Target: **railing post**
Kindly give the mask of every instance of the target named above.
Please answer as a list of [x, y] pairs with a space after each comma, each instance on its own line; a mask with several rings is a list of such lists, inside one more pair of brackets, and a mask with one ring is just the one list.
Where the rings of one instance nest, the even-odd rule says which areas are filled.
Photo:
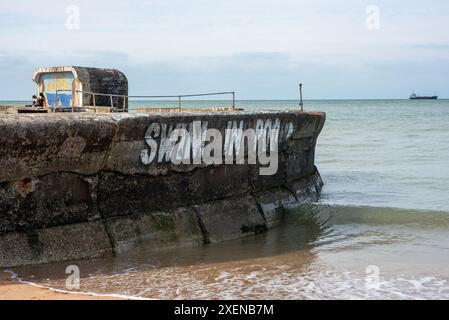
[[232, 92], [232, 109], [235, 110], [235, 92]]
[[123, 95], [123, 112], [127, 111], [126, 110], [126, 97], [127, 96]]
[[96, 107], [96, 97], [95, 93], [92, 93], [93, 101], [93, 106]]
[[181, 96], [178, 96], [178, 106], [180, 112], [181, 110]]
[[110, 97], [111, 107], [113, 110], [113, 97], [111, 94]]

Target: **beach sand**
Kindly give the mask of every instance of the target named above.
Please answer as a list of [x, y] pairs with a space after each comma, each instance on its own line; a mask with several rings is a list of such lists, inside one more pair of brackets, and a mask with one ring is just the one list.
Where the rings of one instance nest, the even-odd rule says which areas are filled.
[[73, 293], [75, 294], [59, 292], [55, 292], [47, 289], [41, 288], [26, 284], [21, 283], [15, 279], [11, 279], [11, 274], [0, 270], [0, 300], [116, 300], [119, 298], [113, 297], [93, 296]]

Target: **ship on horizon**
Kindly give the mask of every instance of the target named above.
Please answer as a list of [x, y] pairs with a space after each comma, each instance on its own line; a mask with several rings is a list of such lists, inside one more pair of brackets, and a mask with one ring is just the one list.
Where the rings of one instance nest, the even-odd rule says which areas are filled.
[[434, 100], [438, 99], [438, 97], [437, 95], [431, 96], [420, 96], [414, 93], [412, 93], [409, 98], [409, 99], [414, 100]]

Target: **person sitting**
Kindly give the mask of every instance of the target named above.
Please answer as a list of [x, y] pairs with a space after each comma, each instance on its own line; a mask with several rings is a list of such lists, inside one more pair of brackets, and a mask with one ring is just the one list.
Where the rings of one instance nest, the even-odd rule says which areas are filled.
[[37, 100], [37, 106], [40, 107], [45, 107], [46, 105], [45, 101], [45, 97], [43, 93], [41, 93], [40, 92], [39, 97]]
[[33, 95], [32, 98], [32, 107], [36, 107], [38, 103], [38, 100], [36, 95]]

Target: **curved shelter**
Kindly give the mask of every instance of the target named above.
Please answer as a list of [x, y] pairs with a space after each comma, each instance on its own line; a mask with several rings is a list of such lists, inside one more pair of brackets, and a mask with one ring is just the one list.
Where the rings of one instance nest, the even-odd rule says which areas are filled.
[[128, 82], [126, 76], [121, 72], [115, 69], [87, 68], [89, 67], [66, 66], [68, 67], [56, 67], [40, 68], [35, 71], [33, 76], [33, 80], [37, 85], [38, 94], [43, 93], [46, 98], [48, 106], [63, 108], [78, 107], [112, 107], [113, 110], [121, 110], [126, 111], [128, 108]]

